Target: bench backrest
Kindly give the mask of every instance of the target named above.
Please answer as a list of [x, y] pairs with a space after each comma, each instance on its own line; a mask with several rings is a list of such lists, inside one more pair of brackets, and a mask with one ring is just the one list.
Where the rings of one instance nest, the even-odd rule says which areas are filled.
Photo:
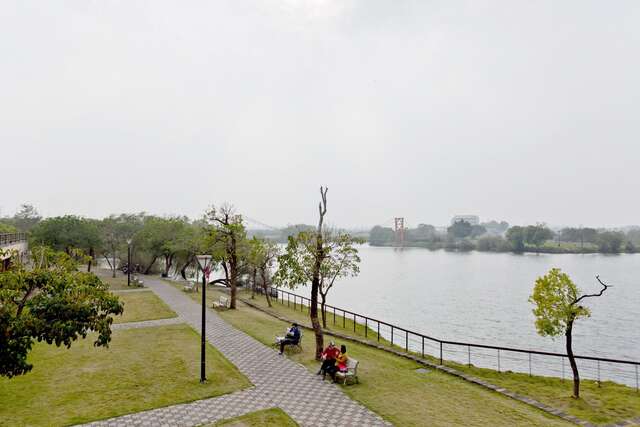
[[224, 296], [220, 296], [219, 300], [221, 304], [226, 305], [227, 305], [229, 300], [228, 297]]
[[355, 371], [354, 372], [354, 373], [356, 372], [359, 362], [358, 360], [352, 358], [348, 358], [347, 363], [347, 369]]

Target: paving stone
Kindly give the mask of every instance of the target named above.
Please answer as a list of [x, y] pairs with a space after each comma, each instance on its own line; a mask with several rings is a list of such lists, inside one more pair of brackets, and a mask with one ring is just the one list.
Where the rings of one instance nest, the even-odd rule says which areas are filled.
[[[344, 426], [386, 426], [391, 425], [376, 414], [348, 397], [335, 385], [324, 381], [299, 364], [279, 355], [275, 349], [266, 346], [228, 324], [213, 310], [207, 308], [207, 340], [238, 368], [252, 383], [255, 387], [223, 396], [136, 413], [88, 424], [92, 426], [194, 426], [234, 417], [264, 409], [279, 407], [302, 426], [325, 426], [329, 424]], [[179, 318], [114, 325], [114, 329], [155, 326], [185, 322], [199, 331], [201, 326], [201, 306], [183, 293], [165, 282], [157, 279], [146, 279], [144, 283], [178, 314]]]

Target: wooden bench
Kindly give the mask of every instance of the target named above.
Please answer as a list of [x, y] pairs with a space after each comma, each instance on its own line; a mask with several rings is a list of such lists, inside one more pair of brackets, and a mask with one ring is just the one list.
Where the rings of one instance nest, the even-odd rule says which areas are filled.
[[195, 282], [188, 282], [188, 283], [184, 285], [183, 290], [185, 292], [194, 292], [197, 288], [197, 286]]
[[353, 383], [354, 380], [356, 384], [359, 383], [357, 374], [357, 370], [359, 362], [355, 359], [351, 358], [348, 358], [347, 363], [347, 371], [340, 371], [336, 372], [336, 382], [342, 381], [342, 383], [346, 385], [349, 382]]
[[218, 301], [214, 301], [212, 305], [213, 309], [227, 309], [229, 306], [229, 298], [225, 296], [220, 296]]

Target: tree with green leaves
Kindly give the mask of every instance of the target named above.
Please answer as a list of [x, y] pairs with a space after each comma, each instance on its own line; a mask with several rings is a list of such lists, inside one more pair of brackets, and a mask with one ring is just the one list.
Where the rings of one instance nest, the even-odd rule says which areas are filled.
[[574, 323], [578, 319], [591, 316], [590, 310], [580, 304], [585, 298], [600, 297], [611, 286], [606, 284], [596, 275], [596, 279], [602, 287], [600, 292], [592, 294], [583, 294], [566, 273], [557, 268], [553, 268], [545, 275], [536, 280], [533, 292], [528, 301], [536, 305], [532, 312], [536, 318], [535, 324], [538, 335], [556, 337], [564, 334], [566, 341], [566, 350], [573, 374], [573, 396], [579, 399], [580, 387], [580, 378], [572, 347], [572, 335]]
[[25, 203], [20, 205], [20, 208], [17, 213], [13, 216], [12, 220], [13, 224], [19, 231], [24, 232], [28, 232], [40, 222], [42, 218], [35, 207], [30, 204]]
[[99, 224], [99, 229], [103, 245], [103, 249], [102, 253], [112, 271], [112, 277], [116, 278], [116, 273], [117, 265], [116, 260], [118, 252], [123, 252], [127, 250], [127, 239], [133, 239], [143, 226], [144, 214], [121, 214], [119, 215], [111, 215], [101, 220]]
[[548, 240], [552, 239], [554, 235], [553, 231], [551, 230], [543, 224], [528, 225], [524, 230], [525, 236], [525, 242], [534, 245], [539, 252], [541, 245]]
[[165, 218], [153, 216], [146, 216], [143, 226], [136, 235], [134, 242], [140, 249], [146, 251], [151, 256], [151, 260], [144, 270], [144, 274], [148, 274], [158, 258], [164, 258], [163, 276], [167, 277], [172, 266], [177, 252], [181, 234], [185, 231], [187, 222], [186, 217], [169, 217]]
[[507, 230], [505, 238], [510, 244], [513, 251], [519, 253], [524, 252], [525, 248], [526, 234], [524, 227], [518, 226], [513, 226]]
[[232, 205], [228, 204], [224, 204], [218, 208], [212, 206], [206, 213], [207, 226], [205, 232], [206, 235], [205, 240], [208, 251], [216, 261], [220, 262], [225, 274], [225, 282], [230, 288], [230, 309], [235, 309], [239, 271], [245, 262], [248, 251], [246, 232], [241, 215], [237, 213]]
[[32, 244], [49, 246], [55, 250], [62, 251], [68, 254], [77, 253], [77, 250], [82, 250], [91, 257], [87, 262], [87, 271], [91, 271], [91, 266], [96, 254], [96, 250], [101, 247], [102, 241], [98, 226], [98, 221], [71, 215], [64, 216], [48, 218], [38, 223], [31, 231], [31, 235], [30, 239]]
[[447, 228], [447, 233], [451, 236], [457, 239], [462, 239], [471, 236], [473, 230], [473, 226], [468, 222], [463, 220], [459, 220]]
[[12, 377], [29, 372], [34, 367], [27, 360], [28, 354], [36, 340], [59, 346], [64, 344], [68, 349], [75, 340], [86, 337], [90, 332], [98, 333], [94, 345], [107, 347], [111, 339], [111, 326], [114, 316], [122, 313], [123, 305], [116, 297], [108, 291], [108, 286], [92, 273], [78, 271], [78, 262], [69, 255], [44, 247], [36, 247], [31, 250], [32, 264], [28, 269], [20, 264], [15, 265], [7, 271], [0, 272], [0, 376]]
[[269, 293], [269, 288], [271, 280], [271, 270], [280, 253], [280, 249], [277, 243], [273, 241], [253, 237], [248, 243], [249, 248], [247, 257], [247, 261], [252, 277], [253, 290], [255, 290], [257, 283], [257, 275], [260, 274], [260, 283], [268, 305], [270, 307], [272, 306]]

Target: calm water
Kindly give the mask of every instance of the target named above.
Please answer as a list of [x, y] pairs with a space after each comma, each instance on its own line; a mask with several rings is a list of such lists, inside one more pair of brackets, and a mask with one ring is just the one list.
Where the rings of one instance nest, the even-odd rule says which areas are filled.
[[[558, 267], [567, 272], [581, 289], [587, 292], [598, 291], [601, 287], [594, 278], [597, 273], [606, 282], [614, 285], [603, 297], [587, 299], [586, 303], [592, 310], [592, 317], [578, 322], [574, 329], [574, 351], [578, 354], [623, 359], [640, 360], [640, 321], [636, 315], [640, 306], [640, 255], [500, 254], [474, 252], [458, 253], [412, 248], [399, 249], [362, 246], [360, 250], [362, 260], [360, 276], [336, 283], [329, 296], [329, 303], [439, 338], [444, 339], [565, 353], [563, 336], [555, 341], [538, 336], [535, 330], [531, 304], [527, 300], [532, 291], [535, 279], [553, 267]], [[308, 294], [308, 289], [299, 289], [299, 293]]]

